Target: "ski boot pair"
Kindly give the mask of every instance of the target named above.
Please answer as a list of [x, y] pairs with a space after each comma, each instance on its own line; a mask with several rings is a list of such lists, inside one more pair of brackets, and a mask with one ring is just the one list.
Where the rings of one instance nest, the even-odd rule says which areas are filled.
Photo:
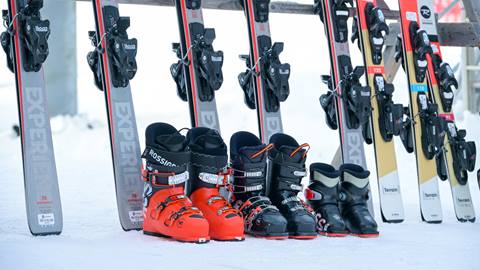
[[[308, 145], [300, 145], [290, 136], [283, 134], [276, 134], [271, 137], [269, 145], [262, 144], [259, 138], [249, 132], [237, 132], [231, 137], [230, 146], [231, 166], [233, 170], [233, 179], [231, 187], [231, 196], [230, 200], [234, 207], [242, 212], [245, 220], [245, 232], [251, 235], [268, 239], [284, 239], [288, 238], [301, 239], [312, 239], [317, 237], [315, 219], [311, 209], [296, 196], [302, 190], [301, 179], [306, 175], [305, 162]], [[271, 185], [269, 196], [267, 198], [267, 169]], [[267, 168], [267, 159], [269, 159], [269, 165]]]
[[[153, 123], [146, 130], [146, 148], [142, 156], [146, 161], [146, 168], [144, 172], [145, 187], [144, 192], [144, 225], [143, 229], [145, 234], [168, 237], [179, 241], [186, 242], [207, 243], [210, 239], [222, 241], [239, 241], [244, 239], [244, 227], [243, 220], [238, 211], [230, 206], [226, 200], [220, 195], [220, 188], [226, 185], [229, 172], [227, 168], [227, 148], [217, 131], [206, 128], [193, 128], [184, 136], [171, 125], [163, 123]], [[190, 190], [190, 199], [186, 194], [186, 189]]]
[[352, 164], [342, 164], [338, 171], [331, 165], [320, 163], [315, 163], [310, 165], [310, 184], [306, 190], [305, 193], [308, 204], [314, 209], [316, 216], [318, 230], [321, 235], [333, 237], [343, 237], [349, 234], [365, 238], [371, 238], [379, 236], [376, 223], [368, 209], [367, 204], [369, 189], [369, 176], [370, 172], [365, 170], [360, 166]]

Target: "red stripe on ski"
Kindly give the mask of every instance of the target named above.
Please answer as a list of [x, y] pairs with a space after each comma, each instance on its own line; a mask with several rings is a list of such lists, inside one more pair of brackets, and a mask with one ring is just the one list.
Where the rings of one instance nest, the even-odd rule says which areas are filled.
[[[263, 101], [262, 96], [263, 90], [263, 86], [261, 82], [261, 75], [255, 76], [257, 81], [257, 97], [258, 101], [256, 105], [257, 106], [257, 110], [259, 114], [260, 128], [260, 135], [262, 142], [267, 143], [269, 138], [265, 138], [265, 134], [263, 122]], [[253, 64], [257, 63], [259, 57], [258, 54], [257, 40], [256, 33], [254, 17], [253, 5], [252, 1], [245, 0], [248, 7], [248, 11], [247, 11], [250, 22], [251, 28], [251, 36], [253, 48], [254, 59]], [[255, 73], [259, 74], [260, 71], [258, 66], [255, 66]]]
[[444, 114], [439, 114], [439, 116], [449, 121], [455, 121], [455, 117], [453, 113], [442, 113]]
[[370, 74], [384, 74], [384, 67], [382, 66], [369, 66], [367, 70], [367, 73]]
[[[193, 63], [193, 54], [191, 50], [188, 49], [191, 47], [191, 40], [189, 28], [189, 23], [187, 19], [186, 1], [180, 0], [181, 6], [183, 24], [183, 28], [185, 33], [186, 47], [188, 55], [187, 56], [190, 63]], [[192, 85], [191, 86], [191, 95], [193, 99], [193, 105], [195, 122], [195, 126], [198, 126], [199, 124], [197, 109], [196, 98], [197, 100], [196, 93], [196, 83], [195, 81], [196, 79], [194, 71], [193, 64], [190, 64], [189, 67], [190, 81]], [[183, 51], [182, 53], [182, 58], [183, 56]]]
[[21, 74], [21, 70], [20, 50], [19, 43], [20, 41], [19, 36], [18, 25], [16, 15], [17, 14], [15, 0], [10, 0], [11, 10], [11, 17], [13, 20], [13, 27], [15, 31], [14, 36], [15, 41], [14, 44], [15, 48], [16, 68], [16, 72], [18, 88], [19, 93], [18, 97], [20, 114], [21, 142], [22, 140], [22, 151], [24, 151], [24, 135], [25, 137], [24, 128], [24, 122], [23, 99], [23, 86]]
[[105, 49], [105, 51], [102, 55], [103, 59], [103, 65], [105, 80], [104, 79], [105, 90], [107, 94], [107, 98], [108, 100], [107, 105], [109, 113], [108, 118], [109, 116], [110, 127], [111, 139], [112, 149], [115, 149], [115, 141], [114, 124], [112, 116], [112, 108], [111, 101], [112, 103], [111, 94], [111, 90], [109, 74], [109, 67], [107, 53], [107, 48], [106, 39], [102, 38], [105, 34], [105, 30], [103, 17], [103, 13], [102, 9], [101, 0], [96, 0], [95, 5], [96, 3], [96, 9], [98, 21], [98, 25], [99, 31], [98, 36], [102, 42], [101, 47]]
[[[330, 42], [334, 42], [331, 45], [331, 50], [333, 51], [332, 56], [333, 61], [334, 65], [332, 68], [333, 73], [335, 82], [334, 87], [338, 87], [338, 93], [340, 97], [342, 93], [342, 88], [337, 86], [340, 81], [338, 71], [336, 70], [337, 66], [337, 56], [335, 53], [335, 39], [333, 35], [333, 26], [330, 14], [331, 12], [329, 0], [324, 0], [325, 6], [325, 13], [327, 21], [328, 27], [330, 30], [328, 31], [329, 37]], [[341, 127], [343, 110], [342, 102], [340, 98], [336, 98], [337, 104], [337, 111], [339, 123], [338, 123], [342, 144], [344, 141], [344, 133], [342, 125]]]

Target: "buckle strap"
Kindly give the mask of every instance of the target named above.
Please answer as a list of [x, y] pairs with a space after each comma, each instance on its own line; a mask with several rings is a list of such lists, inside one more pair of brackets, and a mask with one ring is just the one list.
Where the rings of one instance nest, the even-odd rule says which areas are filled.
[[234, 177], [239, 178], [261, 178], [265, 176], [265, 168], [263, 167], [253, 167], [255, 168], [251, 168], [248, 170], [241, 170], [232, 168]]
[[300, 202], [300, 199], [295, 196], [291, 196], [293, 197], [289, 197], [281, 201], [281, 204], [285, 205], [286, 204], [290, 202]]
[[228, 157], [226, 156], [217, 156], [204, 154], [196, 152], [191, 152], [191, 160], [192, 166], [194, 166], [199, 167], [203, 169], [202, 171], [217, 171], [227, 167], [227, 163]]
[[259, 191], [264, 189], [264, 185], [262, 184], [255, 185], [251, 186], [248, 186], [234, 185], [233, 184], [229, 187], [231, 187], [231, 191], [234, 193], [243, 193], [255, 191]]
[[182, 216], [189, 214], [199, 214], [200, 212], [200, 211], [197, 207], [191, 206], [185, 206], [181, 208], [176, 212], [172, 213], [169, 218], [165, 221], [165, 225], [170, 226], [172, 226], [174, 222]]
[[278, 181], [276, 187], [277, 190], [287, 190], [297, 192], [299, 192], [303, 190], [303, 185], [301, 184], [293, 183], [292, 184], [291, 179], [288, 179], [280, 177], [279, 176]]
[[250, 231], [253, 225], [253, 221], [261, 214], [265, 212], [266, 210], [270, 209], [276, 211], [278, 211], [278, 208], [270, 204], [263, 204], [259, 205], [250, 211], [245, 219], [245, 225], [247, 226], [247, 230]]
[[172, 186], [182, 184], [186, 182], [189, 178], [189, 171], [184, 171], [181, 173], [177, 174], [174, 172], [160, 172], [156, 170], [151, 171], [147, 169], [148, 170], [143, 170], [142, 174], [144, 182], [149, 182], [154, 186]]
[[278, 173], [279, 176], [282, 177], [286, 178], [297, 179], [305, 177], [307, 174], [306, 169], [304, 164], [296, 164], [290, 163], [290, 165], [286, 165], [274, 164]]
[[230, 169], [227, 169], [226, 171], [215, 174], [206, 172], [200, 172], [198, 178], [202, 181], [206, 183], [218, 186], [226, 186], [228, 183], [229, 176], [232, 174]]

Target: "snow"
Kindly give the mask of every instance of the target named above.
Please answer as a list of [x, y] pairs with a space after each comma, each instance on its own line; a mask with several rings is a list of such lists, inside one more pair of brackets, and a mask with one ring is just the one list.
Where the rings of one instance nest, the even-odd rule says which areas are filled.
[[[28, 230], [25, 212], [20, 142], [12, 135], [11, 126], [17, 122], [16, 98], [13, 77], [4, 66], [5, 56], [0, 53], [0, 141], [2, 145], [0, 155], [0, 269], [119, 269], [156, 267], [160, 269], [185, 268], [238, 269], [266, 268], [277, 269], [454, 269], [478, 269], [480, 244], [480, 223], [461, 224], [456, 221], [448, 183], [440, 182], [445, 221], [437, 226], [420, 222], [414, 156], [406, 154], [400, 142], [396, 141], [401, 183], [407, 220], [401, 224], [385, 224], [379, 221], [381, 236], [377, 239], [361, 239], [353, 237], [338, 239], [322, 237], [312, 241], [287, 240], [283, 241], [268, 241], [248, 237], [243, 243], [211, 242], [205, 245], [185, 244], [144, 235], [140, 232], [123, 232], [118, 221], [103, 93], [95, 89], [85, 56], [91, 48], [86, 32], [94, 27], [90, 3], [77, 3], [77, 10], [80, 20], [77, 24], [79, 116], [52, 118], [53, 136], [64, 217], [64, 230], [60, 236], [32, 237]], [[308, 142], [312, 147], [308, 162], [330, 162], [338, 146], [337, 132], [328, 129], [317, 97], [326, 90], [318, 76], [329, 72], [328, 54], [322, 26], [317, 17], [311, 16], [271, 14], [272, 39], [286, 42], [281, 58], [292, 65], [291, 96], [282, 106], [285, 132], [294, 135], [299, 142]], [[132, 17], [131, 36], [139, 38], [138, 73], [132, 84], [141, 144], [144, 144], [143, 131], [148, 124], [155, 121], [167, 121], [179, 128], [189, 126], [188, 107], [176, 97], [175, 85], [169, 74], [169, 65], [177, 60], [171, 50], [171, 42], [179, 40], [174, 8], [121, 5], [121, 15]], [[205, 25], [216, 28], [217, 38], [213, 46], [225, 52], [224, 76], [226, 81], [217, 96], [222, 132], [226, 142], [236, 130], [257, 131], [255, 112], [246, 108], [235, 76], [245, 68], [237, 56], [248, 51], [247, 31], [243, 13], [205, 10]], [[459, 126], [468, 128], [468, 139], [474, 139], [480, 146], [480, 116], [458, 110]], [[407, 103], [405, 75], [400, 70], [395, 83], [397, 90], [394, 97], [399, 101]], [[477, 214], [480, 214], [480, 192], [473, 173], [469, 182]], [[377, 213], [379, 213], [376, 179], [372, 169], [372, 191]], [[367, 147], [368, 168], [375, 168], [372, 147]], [[458, 58], [459, 50], [449, 50], [448, 56], [452, 63]], [[360, 55], [355, 47], [351, 46], [354, 62], [360, 64]]]

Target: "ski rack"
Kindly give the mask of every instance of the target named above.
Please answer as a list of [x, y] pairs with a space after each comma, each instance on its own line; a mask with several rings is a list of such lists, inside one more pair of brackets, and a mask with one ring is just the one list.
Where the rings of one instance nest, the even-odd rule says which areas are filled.
[[[463, 47], [476, 47], [480, 48], [480, 5], [476, 2], [479, 0], [461, 0], [465, 6], [467, 18], [469, 18], [470, 22], [454, 23], [437, 23], [437, 26], [442, 46]], [[391, 34], [386, 37], [386, 45], [384, 54], [385, 64], [385, 74], [387, 82], [392, 82], [396, 74], [400, 64], [393, 61], [394, 57], [396, 37], [400, 31], [399, 26], [399, 10], [391, 10], [384, 0], [377, 0], [378, 5], [382, 10], [386, 19], [398, 21], [389, 25]], [[276, 13], [289, 14], [314, 15], [314, 9], [312, 4], [303, 4], [287, 1], [272, 1], [270, 4], [270, 13]], [[244, 11], [239, 0], [202, 0], [202, 8], [207, 9], [211, 9], [237, 11]], [[117, 0], [118, 3], [123, 4], [153, 5], [174, 7], [174, 0]], [[354, 16], [356, 12], [355, 8], [349, 8], [350, 16]], [[90, 0], [75, 0], [78, 1], [92, 1]]]
[[[479, 20], [470, 19], [471, 22], [455, 23], [438, 23], [439, 36], [442, 41], [441, 46], [447, 46], [470, 47], [480, 47], [480, 24]], [[294, 14], [307, 15], [315, 15], [313, 12], [313, 5], [282, 1], [272, 1], [270, 5], [270, 13]], [[240, 1], [236, 0], [202, 0], [202, 8], [207, 9], [212, 9], [238, 11], [243, 11]], [[118, 0], [117, 2], [121, 4], [133, 4], [146, 5], [167, 6], [174, 7], [174, 0]], [[399, 20], [399, 12], [396, 10], [391, 10], [384, 0], [378, 0], [378, 5], [382, 10], [387, 20]], [[468, 7], [467, 17], [480, 17], [480, 6], [475, 2], [479, 0], [462, 0], [465, 7]], [[350, 8], [350, 16], [356, 15], [355, 9]], [[75, 0], [77, 1], [90, 2], [90, 0]]]

